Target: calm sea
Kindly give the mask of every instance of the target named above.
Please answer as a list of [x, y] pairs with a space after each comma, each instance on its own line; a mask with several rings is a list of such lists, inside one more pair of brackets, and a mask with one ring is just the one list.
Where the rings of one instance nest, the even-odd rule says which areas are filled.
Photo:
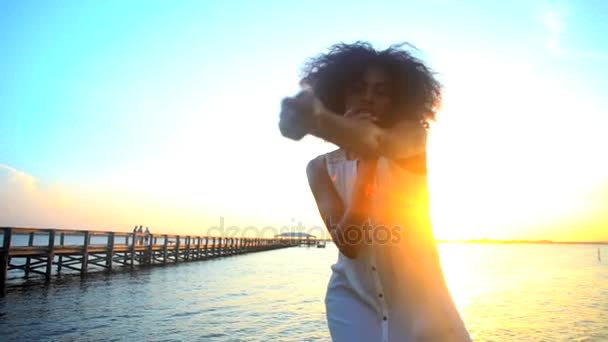
[[[330, 266], [336, 259], [337, 249], [330, 243], [325, 249], [309, 248], [292, 248], [163, 267], [156, 267], [108, 275], [96, 274], [81, 282], [77, 277], [56, 281], [47, 286], [34, 285], [22, 290], [12, 288], [5, 299], [0, 299], [0, 341], [92, 341], [96, 340], [199, 341], [328, 341], [329, 337], [325, 320], [323, 300], [326, 285], [330, 275]], [[442, 243], [439, 247], [445, 274], [452, 294], [470, 332], [476, 341], [608, 341], [608, 246], [582, 245], [543, 245], [521, 244], [495, 245]], [[601, 263], [596, 256], [599, 247], [605, 257]]]

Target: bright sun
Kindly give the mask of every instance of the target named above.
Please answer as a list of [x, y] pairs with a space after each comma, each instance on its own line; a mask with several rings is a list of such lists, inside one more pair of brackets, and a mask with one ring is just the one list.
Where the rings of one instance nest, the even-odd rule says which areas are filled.
[[[481, 89], [472, 94], [473, 84], [464, 84], [456, 88], [459, 92], [448, 94], [438, 121], [433, 124], [429, 138], [429, 184], [431, 192], [432, 215], [435, 234], [438, 239], [533, 239], [578, 240], [595, 235], [589, 230], [598, 228], [577, 226], [575, 230], [563, 223], [584, 219], [588, 221], [591, 208], [598, 205], [588, 198], [602, 198], [594, 187], [606, 181], [607, 167], [596, 156], [601, 155], [601, 125], [593, 126], [588, 123], [598, 119], [591, 110], [585, 112], [577, 100], [546, 87], [541, 88], [541, 84], [515, 85], [507, 82], [514, 77], [503, 75], [506, 82], [491, 89]], [[573, 110], [582, 110], [587, 119], [571, 120]], [[543, 94], [533, 93], [530, 89], [544, 89]], [[505, 94], [509, 94], [512, 101], [505, 103]], [[553, 96], [561, 101], [548, 101]]]

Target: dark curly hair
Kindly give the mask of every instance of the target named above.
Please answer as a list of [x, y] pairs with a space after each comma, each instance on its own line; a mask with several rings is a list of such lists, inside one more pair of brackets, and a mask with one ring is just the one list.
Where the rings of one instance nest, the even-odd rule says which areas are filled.
[[301, 85], [312, 88], [313, 92], [327, 108], [336, 113], [345, 113], [344, 100], [347, 87], [355, 81], [359, 80], [367, 68], [371, 66], [377, 66], [387, 71], [391, 79], [391, 96], [396, 110], [388, 117], [380, 118], [380, 126], [389, 127], [404, 119], [422, 120], [425, 124], [435, 118], [435, 113], [441, 101], [441, 84], [434, 78], [434, 72], [419, 59], [414, 56], [412, 50], [418, 51], [413, 45], [406, 43], [391, 45], [388, 49], [381, 51], [376, 50], [367, 42], [358, 41], [352, 44], [339, 43], [331, 46], [327, 53], [321, 54], [306, 61], [302, 71]]

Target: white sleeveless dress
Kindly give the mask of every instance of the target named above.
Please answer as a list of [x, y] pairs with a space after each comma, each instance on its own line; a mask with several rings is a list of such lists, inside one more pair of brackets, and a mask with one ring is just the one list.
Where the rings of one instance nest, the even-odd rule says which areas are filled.
[[[332, 266], [332, 274], [328, 286], [325, 300], [327, 320], [332, 340], [338, 342], [470, 341], [470, 337], [445, 285], [430, 228], [426, 176], [407, 171], [386, 158], [379, 158], [375, 181], [376, 190], [373, 195], [370, 223], [398, 223], [383, 227], [376, 226], [369, 237], [368, 243], [363, 244], [356, 259], [350, 259], [339, 252], [338, 261]], [[342, 149], [325, 154], [326, 168], [346, 208], [357, 172], [357, 160], [348, 160]]]

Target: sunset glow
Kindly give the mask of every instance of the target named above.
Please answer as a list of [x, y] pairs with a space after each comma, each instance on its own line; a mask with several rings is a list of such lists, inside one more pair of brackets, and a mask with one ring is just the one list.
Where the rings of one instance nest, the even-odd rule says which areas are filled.
[[[413, 42], [444, 85], [444, 103], [429, 137], [429, 175], [434, 232], [438, 239], [506, 239], [607, 241], [608, 166], [603, 150], [608, 144], [608, 105], [603, 92], [607, 87], [608, 47], [599, 33], [605, 22], [589, 4], [530, 2], [491, 5], [480, 1], [465, 6], [437, 0], [422, 4], [361, 5], [352, 9], [351, 19], [336, 26], [332, 7], [321, 13], [315, 9], [326, 4], [276, 5], [273, 10], [253, 4], [212, 5], [192, 0], [176, 6], [111, 1], [102, 9], [75, 1], [63, 6], [7, 2], [0, 5], [0, 41], [7, 52], [0, 59], [0, 225], [129, 230], [135, 225], [150, 226], [154, 231], [205, 234], [223, 222], [229, 226], [319, 231], [323, 225], [306, 181], [305, 166], [309, 159], [336, 147], [308, 136], [298, 143], [281, 137], [277, 128], [280, 99], [298, 91], [299, 71], [306, 59], [341, 41], [368, 40], [380, 49], [404, 40]], [[293, 12], [322, 24], [306, 28], [292, 22]]]

